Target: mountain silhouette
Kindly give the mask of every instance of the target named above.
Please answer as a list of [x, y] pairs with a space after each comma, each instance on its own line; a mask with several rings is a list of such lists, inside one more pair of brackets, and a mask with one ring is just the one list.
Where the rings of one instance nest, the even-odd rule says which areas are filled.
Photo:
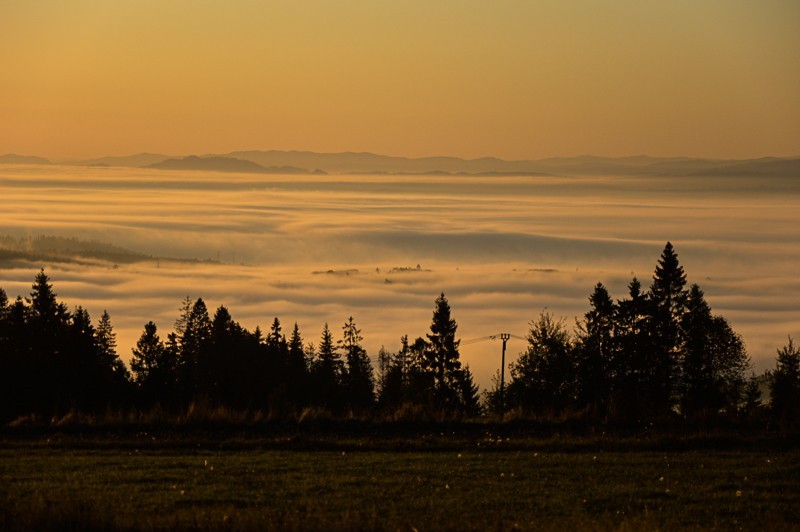
[[53, 163], [47, 159], [34, 156], [25, 156], [13, 154], [7, 154], [3, 155], [0, 155], [0, 164], [28, 164], [49, 165]]
[[266, 167], [252, 161], [237, 158], [220, 156], [190, 156], [183, 158], [172, 158], [142, 167], [149, 168], [173, 170], [198, 170], [243, 173], [299, 174], [309, 174], [308, 170], [291, 166], [276, 166]]
[[[681, 157], [653, 157], [645, 155], [622, 157], [606, 157], [587, 155], [572, 157], [557, 157], [534, 160], [506, 160], [493, 157], [470, 159], [443, 156], [415, 158], [390, 156], [366, 152], [323, 153], [307, 151], [252, 150], [199, 156], [177, 157], [152, 153], [141, 153], [136, 155], [104, 157], [65, 164], [92, 166], [138, 167], [177, 170], [197, 170], [246, 173], [333, 175], [338, 174], [472, 176], [656, 176], [667, 177], [698, 176], [735, 177], [739, 176], [764, 177], [791, 177], [800, 175], [800, 157], [767, 157], [756, 159], [734, 160]], [[10, 154], [0, 156], [0, 164], [53, 164], [45, 158]]]

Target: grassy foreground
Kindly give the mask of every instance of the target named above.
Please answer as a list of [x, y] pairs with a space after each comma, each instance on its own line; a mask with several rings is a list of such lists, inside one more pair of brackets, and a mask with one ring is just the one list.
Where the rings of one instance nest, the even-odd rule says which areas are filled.
[[550, 441], [520, 441], [487, 435], [477, 440], [458, 439], [441, 445], [367, 445], [327, 443], [318, 447], [251, 440], [213, 441], [188, 435], [168, 438], [143, 433], [115, 442], [76, 434], [66, 438], [31, 437], [4, 439], [0, 448], [0, 530], [67, 529], [398, 529], [402, 530], [467, 529], [676, 529], [699, 528], [746, 529], [792, 529], [800, 525], [800, 450], [793, 446], [730, 446], [718, 451], [710, 445], [660, 449], [658, 445], [609, 447], [585, 441], [572, 445]]

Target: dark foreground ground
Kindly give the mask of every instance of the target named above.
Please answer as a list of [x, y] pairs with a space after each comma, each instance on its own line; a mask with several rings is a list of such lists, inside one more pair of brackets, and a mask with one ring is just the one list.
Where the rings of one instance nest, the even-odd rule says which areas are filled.
[[424, 429], [337, 428], [236, 430], [211, 428], [151, 429], [48, 429], [7, 431], [0, 434], [0, 530], [82, 529], [396, 529], [403, 530], [528, 529], [673, 530], [696, 529], [751, 530], [800, 528], [800, 448], [795, 437], [741, 437], [721, 434], [674, 437], [651, 435], [579, 435], [541, 434], [527, 428], [488, 427]]

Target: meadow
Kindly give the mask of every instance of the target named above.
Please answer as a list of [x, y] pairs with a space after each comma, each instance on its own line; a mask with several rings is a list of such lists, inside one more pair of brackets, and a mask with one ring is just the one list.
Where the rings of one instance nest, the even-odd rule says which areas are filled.
[[560, 435], [558, 431], [536, 436], [533, 431], [494, 426], [406, 428], [351, 428], [346, 424], [319, 430], [229, 430], [166, 429], [63, 431], [49, 429], [43, 433], [5, 432], [0, 453], [0, 528], [7, 530], [54, 529], [263, 529], [488, 530], [529, 529], [562, 530], [568, 527], [601, 530], [660, 529], [793, 529], [800, 520], [800, 453], [794, 439], [701, 436], [686, 438], [655, 436]]

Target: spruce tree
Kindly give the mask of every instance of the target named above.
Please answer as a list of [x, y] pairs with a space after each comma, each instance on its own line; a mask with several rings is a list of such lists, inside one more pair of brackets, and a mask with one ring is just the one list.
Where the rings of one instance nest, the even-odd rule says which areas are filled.
[[288, 354], [286, 378], [288, 389], [288, 395], [294, 406], [298, 407], [306, 405], [308, 401], [308, 371], [307, 362], [305, 356], [303, 340], [301, 336], [298, 324], [295, 322], [288, 344]]
[[183, 330], [178, 339], [179, 350], [178, 354], [180, 393], [185, 403], [198, 398], [205, 370], [201, 367], [202, 350], [209, 340], [211, 332], [211, 322], [206, 305], [202, 298], [198, 298], [193, 304], [188, 314], [182, 314], [178, 321]]
[[158, 334], [156, 324], [151, 321], [144, 325], [144, 330], [132, 351], [131, 368], [134, 380], [138, 388], [143, 404], [149, 406], [158, 403], [163, 403], [164, 397], [172, 383], [172, 368], [166, 356], [168, 352]]
[[464, 365], [458, 372], [456, 379], [456, 385], [461, 405], [461, 413], [467, 416], [474, 417], [481, 414], [481, 410], [479, 390], [478, 386], [474, 383], [474, 379], [471, 371], [468, 365]]
[[770, 385], [771, 399], [771, 410], [774, 417], [780, 422], [787, 425], [797, 425], [800, 421], [800, 347], [796, 346], [793, 339], [789, 336], [788, 344], [778, 350], [775, 370], [773, 371]]
[[649, 362], [652, 369], [652, 379], [649, 384], [654, 391], [652, 408], [655, 416], [667, 415], [678, 401], [681, 361], [681, 331], [680, 324], [686, 308], [687, 294], [685, 290], [686, 276], [671, 243], [667, 242], [656, 267], [648, 296], [652, 303], [651, 310], [650, 334], [653, 340], [652, 358]]
[[341, 388], [343, 369], [343, 365], [327, 323], [325, 323], [312, 367], [312, 382], [315, 398], [317, 404], [335, 411], [340, 411], [342, 407], [342, 397]]
[[598, 282], [589, 298], [591, 309], [585, 314], [583, 323], [578, 323], [578, 332], [575, 349], [578, 389], [578, 408], [588, 408], [591, 413], [601, 417], [606, 415], [611, 392], [613, 377], [613, 366], [616, 356], [614, 332], [616, 315], [616, 308], [604, 285]]
[[104, 373], [104, 394], [114, 406], [121, 406], [130, 400], [129, 390], [131, 379], [130, 372], [116, 352], [117, 344], [116, 335], [113, 329], [109, 313], [105, 309], [95, 330], [95, 342], [100, 363]]
[[445, 296], [442, 292], [436, 301], [429, 333], [427, 337], [427, 347], [424, 352], [423, 367], [433, 378], [435, 408], [447, 410], [461, 407], [457, 383], [459, 377], [458, 373], [461, 368], [460, 355], [458, 351], [460, 340], [456, 340], [457, 325], [455, 320], [451, 318], [451, 308]]
[[682, 357], [681, 413], [690, 417], [707, 417], [716, 415], [723, 411], [733, 415], [742, 402], [746, 380], [746, 374], [751, 365], [742, 341], [723, 317], [712, 315], [710, 307], [705, 300], [703, 291], [695, 284], [690, 289], [687, 299], [686, 311], [681, 321]]
[[71, 406], [66, 403], [65, 390], [72, 385], [64, 380], [67, 362], [64, 352], [67, 340], [70, 316], [65, 305], [59, 302], [47, 275], [41, 269], [34, 281], [24, 322], [25, 338], [30, 359], [24, 363], [31, 370], [22, 377], [28, 381], [20, 384], [29, 391], [35, 411], [45, 414], [51, 414], [58, 410], [64, 411]]
[[375, 385], [372, 364], [362, 344], [363, 338], [360, 331], [357, 327], [351, 315], [342, 327], [343, 336], [338, 345], [345, 358], [345, 370], [343, 376], [343, 389], [348, 407], [357, 412], [367, 412], [372, 406], [375, 399]]

